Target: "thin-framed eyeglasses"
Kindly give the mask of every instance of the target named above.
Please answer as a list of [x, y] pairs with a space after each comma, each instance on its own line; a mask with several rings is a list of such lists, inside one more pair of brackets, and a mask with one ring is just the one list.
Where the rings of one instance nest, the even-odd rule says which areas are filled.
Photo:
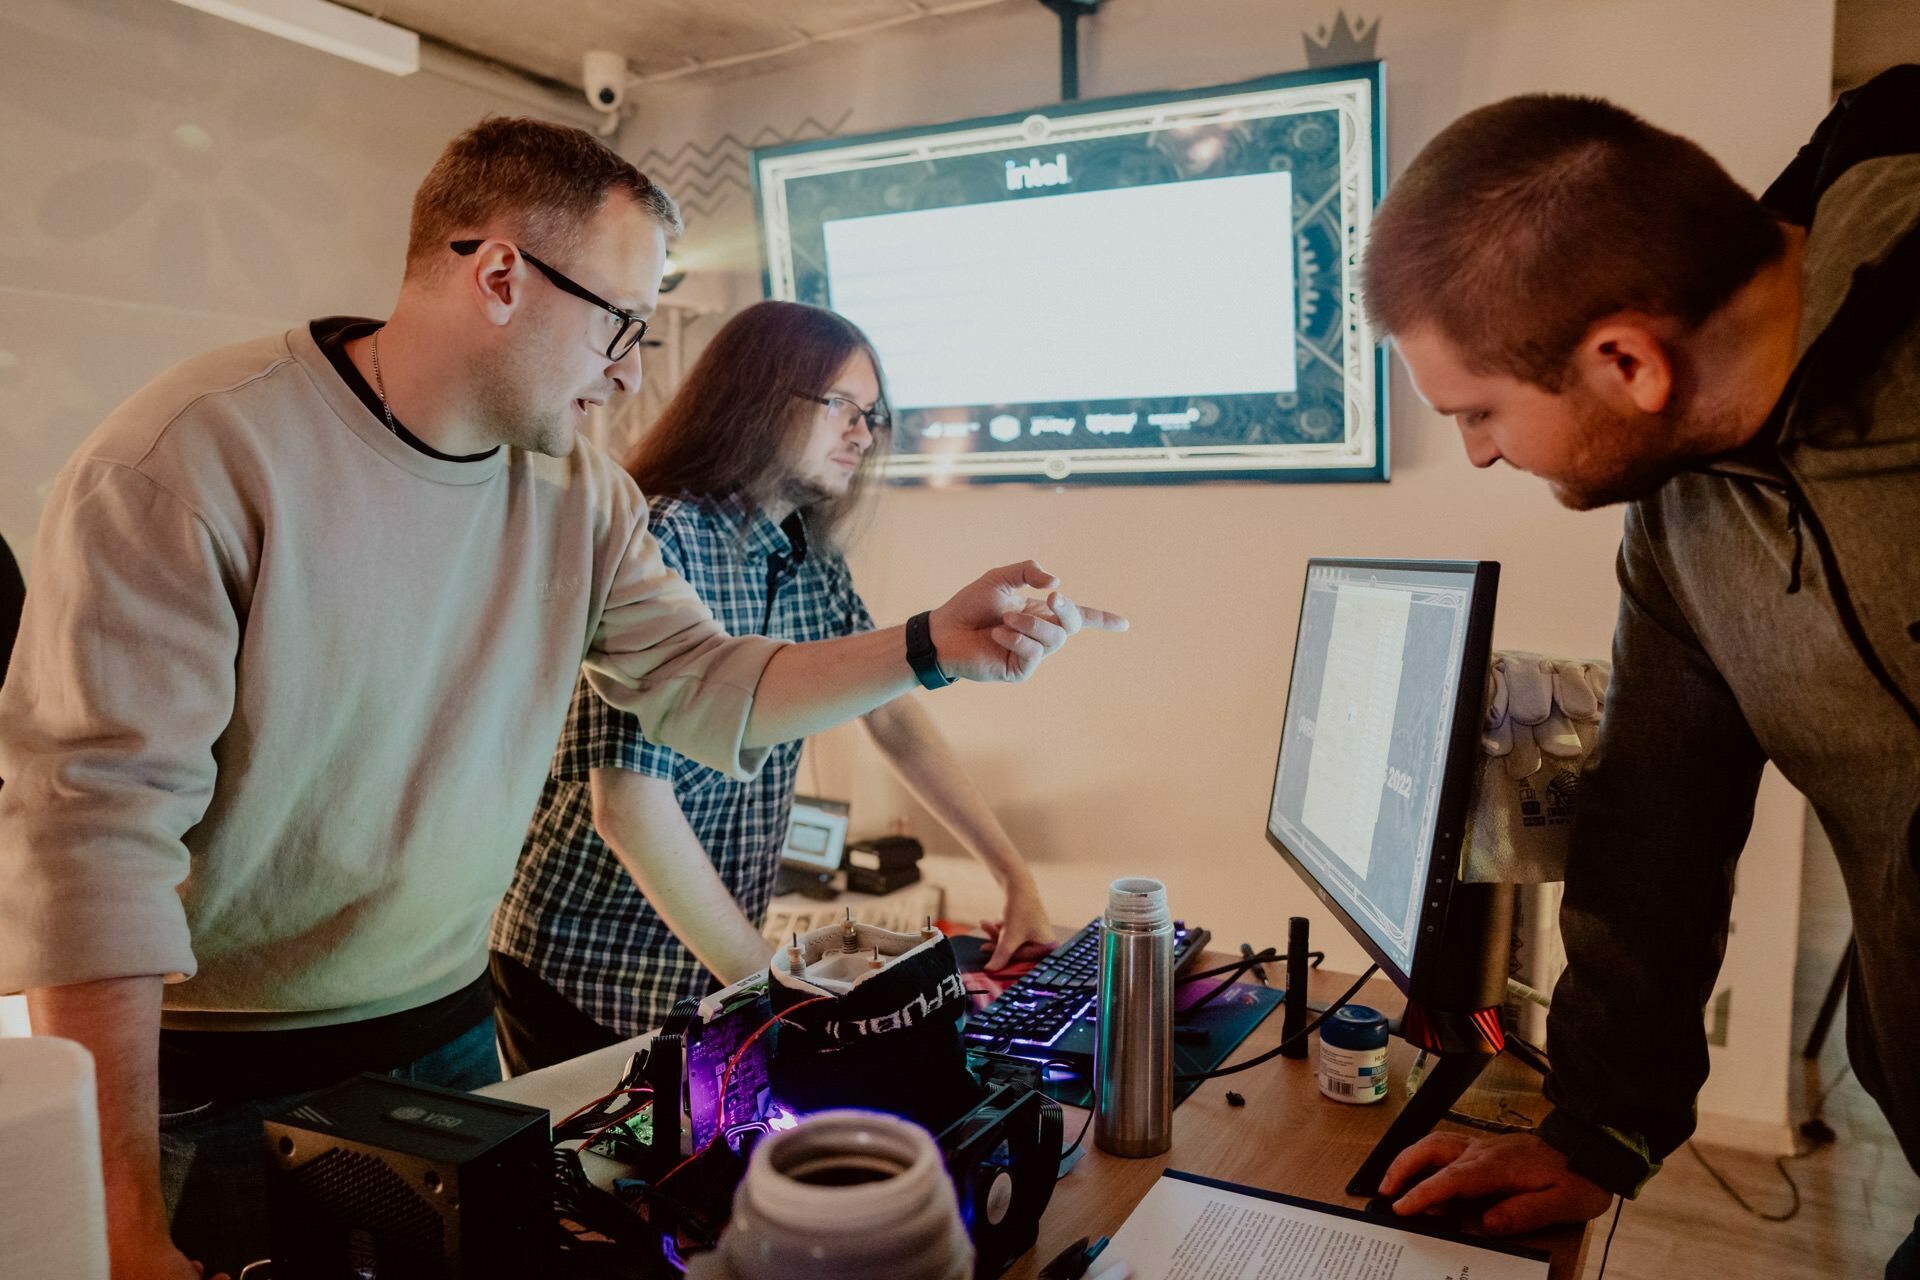
[[870, 434], [877, 436], [892, 431], [891, 413], [878, 401], [870, 408], [863, 408], [849, 398], [837, 395], [819, 396], [796, 392], [795, 397], [826, 406], [829, 421], [842, 430], [851, 425], [856, 417], [864, 420]]
[[[648, 319], [610, 303], [516, 244], [515, 251], [540, 272], [558, 289], [597, 306], [618, 321], [606, 350], [608, 360], [622, 360], [644, 337], [648, 328]], [[483, 244], [484, 240], [473, 239], [451, 242], [449, 247], [460, 256], [471, 256]]]

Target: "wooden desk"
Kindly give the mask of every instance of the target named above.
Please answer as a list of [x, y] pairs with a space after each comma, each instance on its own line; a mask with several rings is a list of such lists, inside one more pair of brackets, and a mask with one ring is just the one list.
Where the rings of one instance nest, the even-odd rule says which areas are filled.
[[[1241, 1074], [1207, 1082], [1174, 1111], [1174, 1142], [1166, 1156], [1132, 1160], [1109, 1156], [1091, 1145], [1072, 1174], [1057, 1185], [1034, 1247], [1006, 1273], [1008, 1280], [1035, 1280], [1042, 1266], [1079, 1237], [1114, 1233], [1167, 1167], [1342, 1205], [1356, 1206], [1363, 1202], [1345, 1194], [1345, 1184], [1403, 1104], [1402, 1084], [1415, 1052], [1395, 1038], [1389, 1056], [1393, 1090], [1384, 1102], [1364, 1106], [1336, 1103], [1318, 1094], [1310, 1060], [1277, 1059]], [[480, 1091], [549, 1109], [556, 1121], [610, 1089], [631, 1053], [647, 1039], [642, 1037]], [[1462, 1113], [1499, 1119], [1504, 1105], [1536, 1121], [1545, 1111], [1537, 1077], [1518, 1062], [1502, 1057], [1459, 1103]], [[1583, 1226], [1568, 1226], [1514, 1239], [1552, 1254], [1550, 1280], [1578, 1280], [1584, 1260], [1587, 1234]], [[1227, 1062], [1239, 1062], [1279, 1043], [1281, 1016], [1276, 1010]], [[1389, 982], [1377, 980], [1364, 989], [1358, 1000], [1396, 1016], [1403, 1001]], [[1317, 972], [1312, 975], [1312, 998], [1329, 1002], [1344, 992], [1352, 977]], [[589, 1155], [583, 1159], [590, 1176], [603, 1183], [620, 1171], [613, 1163]], [[1066, 1109], [1066, 1142], [1078, 1134], [1087, 1113]], [[1229, 1089], [1245, 1096], [1246, 1107], [1231, 1107], [1224, 1098]], [[1231, 957], [1209, 957], [1209, 963], [1227, 963]]]
[[[1089, 1132], [1086, 1156], [1057, 1189], [1041, 1222], [1038, 1245], [1006, 1272], [1007, 1280], [1035, 1280], [1041, 1268], [1076, 1239], [1114, 1233], [1167, 1167], [1339, 1205], [1359, 1207], [1365, 1199], [1346, 1196], [1345, 1185], [1404, 1103], [1402, 1085], [1416, 1052], [1396, 1037], [1389, 1044], [1391, 1095], [1380, 1103], [1350, 1106], [1321, 1096], [1314, 1081], [1313, 1060], [1275, 1059], [1243, 1073], [1205, 1082], [1173, 1112], [1173, 1146], [1163, 1157], [1123, 1160], [1095, 1149]], [[1545, 1111], [1538, 1077], [1518, 1062], [1503, 1056], [1459, 1103], [1461, 1113], [1499, 1120], [1502, 1104], [1536, 1121]], [[1587, 1246], [1585, 1226], [1567, 1226], [1512, 1239], [1551, 1253], [1550, 1280], [1578, 1280]], [[1253, 1057], [1279, 1043], [1282, 1015], [1277, 1009], [1228, 1060], [1226, 1065]], [[1376, 978], [1355, 999], [1396, 1017], [1404, 1001], [1390, 982]], [[1353, 976], [1313, 972], [1310, 987], [1312, 999], [1331, 1002], [1345, 991]], [[1067, 1108], [1066, 1142], [1078, 1134], [1086, 1112]], [[1245, 1096], [1245, 1107], [1231, 1107], [1224, 1096], [1231, 1090]], [[1230, 962], [1231, 956], [1209, 956], [1203, 967]]]

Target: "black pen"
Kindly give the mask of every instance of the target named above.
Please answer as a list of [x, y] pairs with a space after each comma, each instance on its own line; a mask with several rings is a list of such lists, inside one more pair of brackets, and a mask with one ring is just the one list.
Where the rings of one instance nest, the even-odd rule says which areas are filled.
[[1263, 986], [1267, 985], [1267, 977], [1261, 964], [1252, 960], [1256, 954], [1248, 943], [1242, 941], [1240, 945], [1240, 952], [1245, 959], [1250, 962], [1250, 970], [1258, 982]]

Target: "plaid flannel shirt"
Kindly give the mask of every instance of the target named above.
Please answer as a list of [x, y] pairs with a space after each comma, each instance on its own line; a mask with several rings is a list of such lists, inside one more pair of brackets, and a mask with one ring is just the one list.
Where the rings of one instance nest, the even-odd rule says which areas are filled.
[[[650, 905], [593, 826], [588, 781], [592, 768], [616, 767], [670, 780], [688, 824], [746, 915], [758, 925], [765, 917], [784, 839], [801, 752], [799, 741], [775, 747], [755, 780], [738, 783], [647, 739], [637, 718], [602, 701], [580, 681], [510, 889], [493, 922], [490, 947], [527, 965], [584, 1012], [612, 1031], [629, 1036], [658, 1026], [678, 999], [710, 991], [712, 978]], [[667, 565], [685, 577], [730, 635], [758, 634], [800, 643], [872, 630], [873, 623], [841, 555], [807, 546], [803, 519], [797, 514], [780, 525], [736, 499], [665, 497], [650, 502], [650, 526]]]

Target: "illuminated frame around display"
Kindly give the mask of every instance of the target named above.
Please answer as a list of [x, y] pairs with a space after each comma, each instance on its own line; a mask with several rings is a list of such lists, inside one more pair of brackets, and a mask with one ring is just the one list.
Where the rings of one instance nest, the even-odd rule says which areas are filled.
[[[844, 178], [869, 203], [837, 216], [900, 211], [903, 167], [927, 174], [944, 161], [1028, 153], [1038, 147], [1133, 146], [1144, 136], [1233, 135], [1242, 165], [1291, 166], [1296, 192], [1294, 219], [1295, 340], [1300, 383], [1294, 392], [1261, 396], [1189, 397], [1194, 436], [1163, 431], [1152, 445], [1130, 442], [1033, 450], [1026, 440], [995, 441], [979, 430], [957, 439], [925, 438], [915, 419], [947, 410], [896, 410], [895, 448], [884, 467], [889, 479], [912, 482], [994, 481], [1143, 483], [1214, 479], [1302, 481], [1382, 481], [1388, 474], [1385, 358], [1358, 302], [1357, 263], [1384, 178], [1382, 63], [1297, 73], [1207, 89], [1066, 104], [1041, 111], [852, 139], [834, 138], [756, 150], [753, 165], [767, 297], [829, 305], [821, 215], [796, 208], [822, 202], [808, 180]], [[1285, 149], [1297, 140], [1320, 147], [1297, 158]], [[963, 406], [984, 416], [991, 406]]]

